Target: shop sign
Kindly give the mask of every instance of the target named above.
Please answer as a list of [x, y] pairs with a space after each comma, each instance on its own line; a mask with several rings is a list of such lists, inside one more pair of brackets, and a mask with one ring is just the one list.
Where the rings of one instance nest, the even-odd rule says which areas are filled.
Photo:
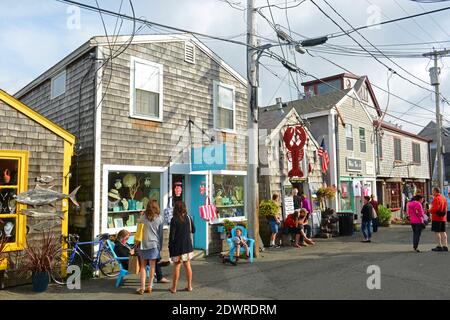
[[347, 159], [347, 171], [362, 171], [362, 162], [360, 159], [348, 158]]
[[285, 196], [284, 199], [284, 203], [286, 216], [290, 214], [294, 213], [294, 204], [293, 197], [291, 196]]
[[204, 146], [197, 148], [191, 148], [191, 171], [219, 170], [226, 170], [226, 144], [216, 144], [209, 146]]

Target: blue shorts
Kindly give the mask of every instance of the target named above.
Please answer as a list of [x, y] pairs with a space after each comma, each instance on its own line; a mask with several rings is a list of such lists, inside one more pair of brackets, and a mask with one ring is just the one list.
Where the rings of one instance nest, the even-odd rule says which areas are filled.
[[269, 220], [269, 222], [272, 234], [273, 233], [278, 233], [279, 229], [279, 224], [277, 224], [276, 220]]

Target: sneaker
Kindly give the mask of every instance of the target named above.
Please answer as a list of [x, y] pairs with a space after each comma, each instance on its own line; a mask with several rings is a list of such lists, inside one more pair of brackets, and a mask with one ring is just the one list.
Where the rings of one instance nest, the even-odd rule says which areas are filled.
[[443, 250], [442, 251], [448, 252], [449, 251], [447, 246], [442, 247]]
[[442, 247], [440, 246], [438, 246], [434, 248], [433, 247], [432, 251], [439, 252], [444, 251]]
[[418, 249], [414, 249], [415, 252], [419, 253], [422, 252]]

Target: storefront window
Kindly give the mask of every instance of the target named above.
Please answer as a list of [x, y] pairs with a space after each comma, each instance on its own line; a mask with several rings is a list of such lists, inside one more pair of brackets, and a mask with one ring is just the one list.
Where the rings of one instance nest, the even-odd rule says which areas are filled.
[[388, 182], [387, 181], [385, 190], [386, 190], [385, 198], [386, 200], [386, 204], [389, 208], [393, 209], [397, 209], [401, 208], [401, 192], [400, 183], [396, 182]]
[[7, 245], [6, 251], [13, 251], [22, 249], [25, 239], [25, 226], [26, 220], [24, 215], [18, 215], [23, 206], [15, 201], [15, 196], [23, 191], [26, 186], [27, 172], [27, 160], [28, 154], [24, 151], [9, 151], [0, 151], [0, 238], [6, 241]]
[[111, 229], [115, 228], [118, 229], [136, 226], [139, 218], [139, 213], [146, 208], [148, 202], [152, 200], [156, 200], [160, 206], [161, 202], [161, 195], [160, 191], [161, 179], [161, 173], [127, 172], [110, 172], [108, 176], [108, 217], [107, 226]]
[[351, 194], [351, 186], [352, 188], [351, 182], [341, 182], [340, 185], [340, 200], [341, 198], [340, 205], [340, 211], [350, 211], [352, 210], [351, 199], [352, 195]]
[[213, 175], [213, 202], [217, 208], [218, 218], [245, 217], [245, 200], [244, 187], [245, 185], [244, 180], [245, 176], [225, 175]]

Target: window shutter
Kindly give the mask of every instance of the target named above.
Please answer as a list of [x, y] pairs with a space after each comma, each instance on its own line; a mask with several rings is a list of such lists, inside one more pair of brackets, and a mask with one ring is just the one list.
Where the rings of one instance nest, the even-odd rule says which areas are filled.
[[185, 42], [185, 61], [189, 63], [195, 64], [195, 45], [189, 42]]

